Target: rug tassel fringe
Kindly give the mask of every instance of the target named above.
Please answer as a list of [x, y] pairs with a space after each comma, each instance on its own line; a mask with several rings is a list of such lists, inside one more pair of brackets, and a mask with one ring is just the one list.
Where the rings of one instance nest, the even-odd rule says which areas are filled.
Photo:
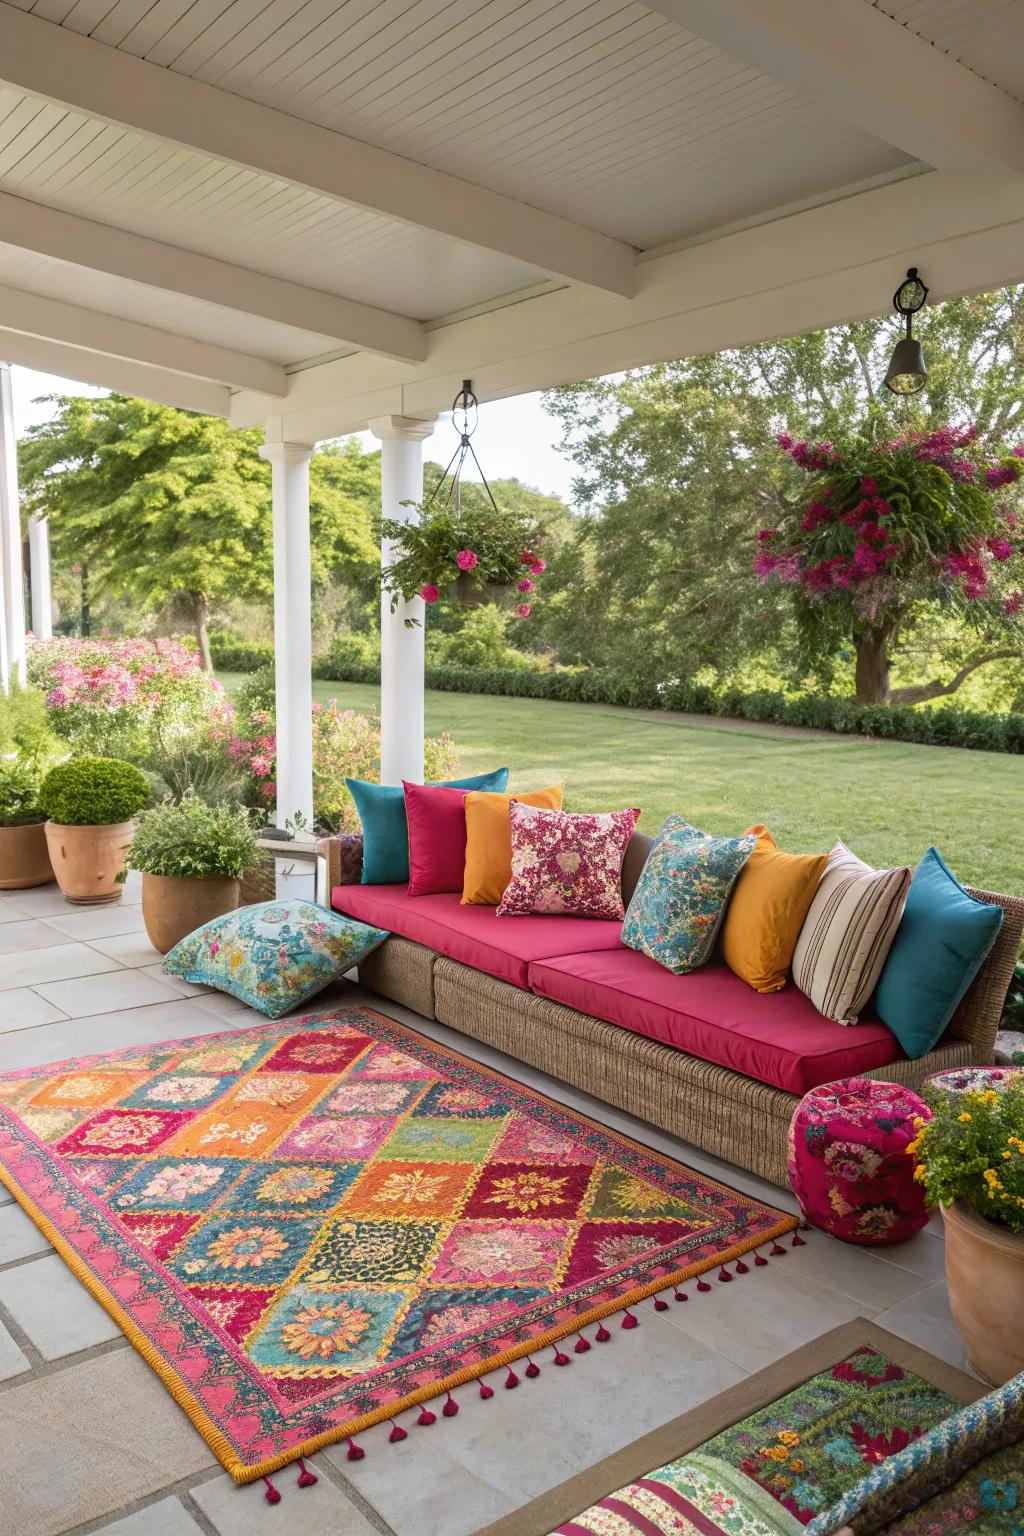
[[800, 1236], [799, 1231], [794, 1231], [791, 1247], [795, 1248], [806, 1245], [805, 1239]]
[[541, 1373], [541, 1368], [533, 1361], [532, 1357], [527, 1356], [527, 1364], [524, 1371], [524, 1375], [530, 1379], [536, 1379]]
[[770, 1256], [785, 1256], [786, 1252], [785, 1248], [777, 1241], [774, 1241], [770, 1250], [769, 1249]]
[[481, 1379], [479, 1386], [479, 1396], [485, 1400], [490, 1399], [494, 1394], [494, 1389], [483, 1380]]
[[510, 1366], [504, 1384], [505, 1388], [509, 1390], [519, 1387], [519, 1378]]
[[280, 1502], [282, 1495], [268, 1476], [264, 1476], [263, 1480], [266, 1486], [264, 1497], [267, 1503], [274, 1505]]
[[318, 1480], [317, 1475], [308, 1468], [303, 1458], [299, 1456], [298, 1461], [298, 1465], [300, 1469], [297, 1479], [297, 1487], [304, 1488], [317, 1484]]
[[639, 1321], [632, 1312], [627, 1309], [623, 1314], [620, 1326], [624, 1329], [632, 1329], [639, 1326]]
[[591, 1348], [589, 1341], [579, 1332], [577, 1336], [577, 1341], [574, 1347], [575, 1354], [583, 1354], [589, 1352]]
[[393, 1444], [399, 1443], [407, 1438], [407, 1431], [392, 1420], [392, 1428], [389, 1437], [389, 1442]]
[[557, 1366], [567, 1366], [571, 1364], [571, 1359], [569, 1355], [565, 1353], [556, 1345], [554, 1347], [554, 1364]]
[[611, 1333], [603, 1323], [599, 1327], [595, 1335], [596, 1341], [603, 1343], [611, 1340]]
[[352, 1437], [348, 1437], [347, 1444], [348, 1444], [347, 1457], [349, 1461], [357, 1461], [362, 1460], [365, 1456], [365, 1451]]
[[447, 1394], [445, 1403], [442, 1409], [442, 1417], [450, 1418], [458, 1415], [459, 1407], [453, 1396], [451, 1390]]
[[416, 1421], [417, 1425], [428, 1426], [436, 1423], [436, 1415], [430, 1410], [424, 1404]]

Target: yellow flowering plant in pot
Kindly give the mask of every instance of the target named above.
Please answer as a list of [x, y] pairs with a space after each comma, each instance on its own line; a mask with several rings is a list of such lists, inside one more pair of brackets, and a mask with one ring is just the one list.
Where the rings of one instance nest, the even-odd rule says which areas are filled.
[[951, 1310], [972, 1367], [988, 1381], [1000, 1384], [1024, 1370], [1024, 1072], [1007, 1071], [998, 1091], [978, 1072], [978, 1086], [959, 1091], [933, 1086], [924, 1093], [933, 1117], [918, 1122], [918, 1134], [907, 1150], [918, 1158], [915, 1176], [922, 1184], [929, 1202], [941, 1205], [945, 1224], [947, 1280]]

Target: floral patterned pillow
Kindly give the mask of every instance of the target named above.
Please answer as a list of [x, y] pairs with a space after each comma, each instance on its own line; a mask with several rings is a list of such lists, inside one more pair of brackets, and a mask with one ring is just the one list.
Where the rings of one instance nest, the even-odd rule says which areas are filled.
[[710, 958], [732, 889], [757, 842], [756, 833], [734, 838], [712, 836], [693, 827], [679, 815], [669, 815], [651, 849], [625, 917], [622, 934], [623, 944], [645, 954], [677, 975], [702, 967]]
[[498, 915], [555, 914], [620, 920], [624, 914], [621, 886], [622, 866], [625, 852], [640, 813], [637, 808], [598, 814], [576, 814], [544, 809], [513, 801], [509, 807], [512, 851], [512, 876], [498, 908]]
[[271, 1018], [278, 1018], [326, 987], [388, 937], [387, 933], [305, 900], [288, 899], [270, 901], [241, 908], [215, 919], [181, 940], [164, 958], [166, 973], [231, 994]]

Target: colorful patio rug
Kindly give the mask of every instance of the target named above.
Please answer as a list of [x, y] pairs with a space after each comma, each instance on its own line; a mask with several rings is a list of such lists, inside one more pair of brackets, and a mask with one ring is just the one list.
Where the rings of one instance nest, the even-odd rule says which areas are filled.
[[[750, 1269], [741, 1256], [796, 1227], [796, 1219], [736, 1193], [392, 1021], [361, 1007], [0, 1075], [0, 1176], [74, 1271], [148, 1360], [236, 1481], [246, 1482], [443, 1393], [445, 1416], [459, 1411], [453, 1390], [502, 1366], [507, 1388], [519, 1384], [513, 1363], [554, 1345], [554, 1364], [571, 1363], [557, 1342], [575, 1334], [574, 1352], [610, 1336], [603, 1319], [623, 1310], [622, 1327], [637, 1325], [629, 1305], [668, 1290], [715, 1267], [723, 1280]], [[423, 1406], [417, 1423], [436, 1418]]]

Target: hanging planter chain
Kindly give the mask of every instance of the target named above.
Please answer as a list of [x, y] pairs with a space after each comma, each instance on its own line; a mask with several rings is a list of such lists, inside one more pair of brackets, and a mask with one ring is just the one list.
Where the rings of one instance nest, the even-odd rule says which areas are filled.
[[[453, 424], [459, 433], [459, 442], [440, 478], [424, 504], [424, 511], [432, 505], [451, 474], [451, 480], [444, 503], [447, 508], [453, 505], [457, 517], [461, 511], [461, 476], [467, 457], [471, 456], [494, 512], [500, 516], [498, 508], [471, 441], [478, 424], [478, 401], [471, 387], [471, 380], [464, 379], [461, 391], [455, 398], [452, 407]], [[456, 417], [461, 414], [461, 426], [456, 424]]]

